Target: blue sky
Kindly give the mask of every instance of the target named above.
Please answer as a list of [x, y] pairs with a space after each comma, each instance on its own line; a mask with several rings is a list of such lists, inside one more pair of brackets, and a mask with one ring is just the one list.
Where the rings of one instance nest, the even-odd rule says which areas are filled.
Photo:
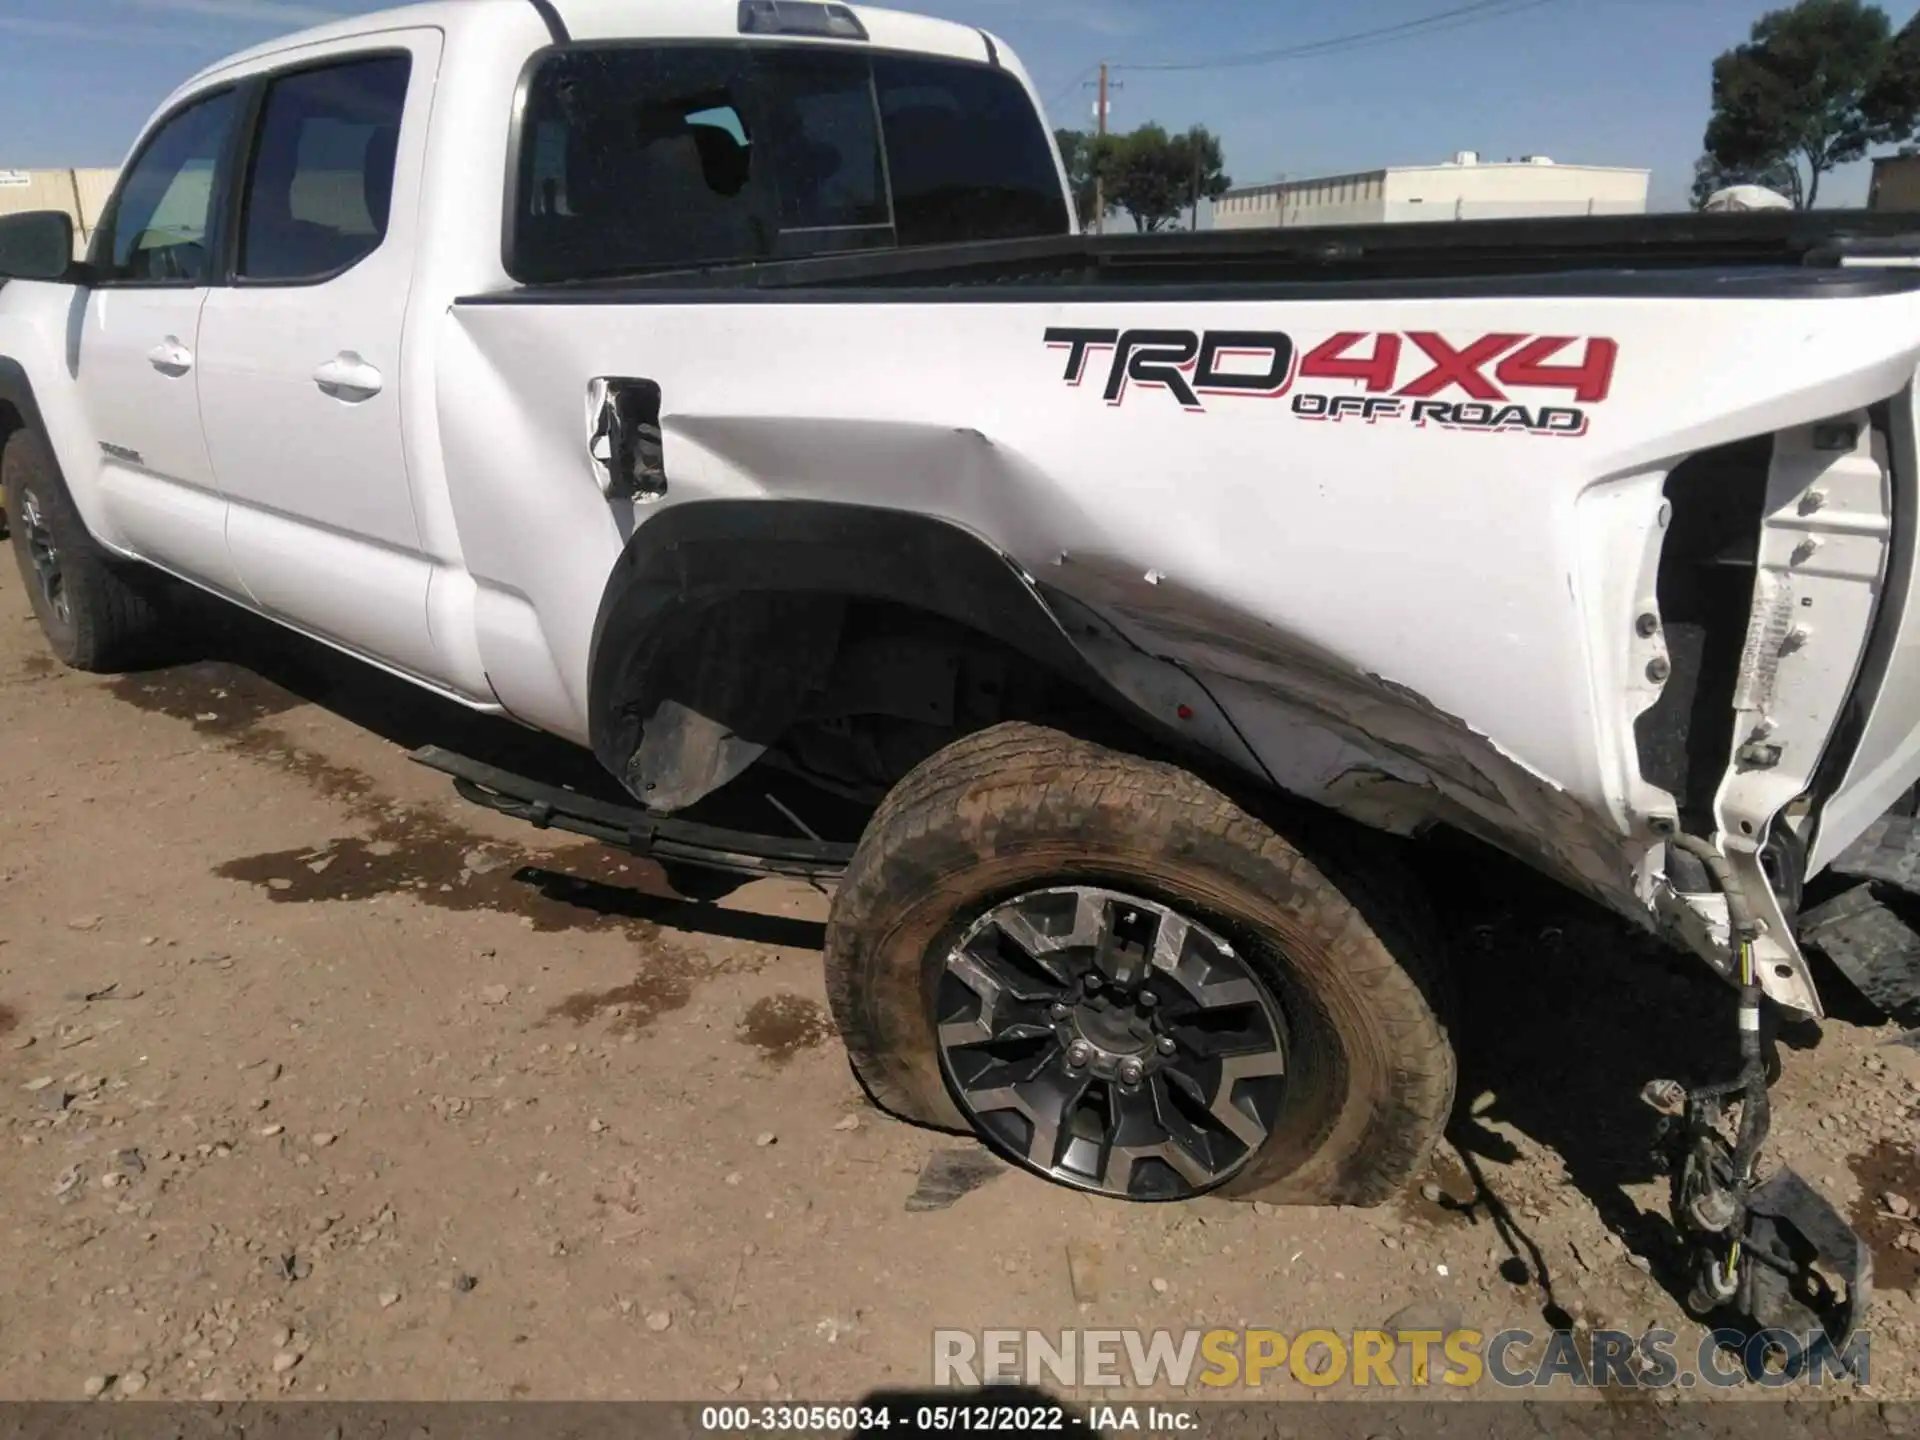
[[[1094, 94], [1080, 83], [1103, 58], [1117, 66], [1111, 116], [1116, 129], [1154, 120], [1176, 129], [1200, 122], [1222, 136], [1233, 178], [1250, 182], [1443, 159], [1463, 148], [1493, 159], [1541, 152], [1563, 162], [1651, 168], [1653, 208], [1682, 207], [1707, 114], [1711, 58], [1744, 37], [1768, 0], [1513, 0], [1514, 12], [1315, 57], [1234, 68], [1157, 72], [1127, 66], [1236, 56], [1388, 26], [1456, 7], [1462, 0], [1369, 0], [1335, 7], [1324, 0], [907, 0], [900, 5], [991, 28], [1018, 49], [1033, 73], [1057, 125], [1091, 126]], [[149, 110], [181, 77], [223, 53], [330, 16], [382, 8], [378, 0], [0, 0], [0, 168], [118, 164]], [[1858, 164], [1823, 183], [1822, 203], [1860, 204], [1868, 168]], [[1898, 26], [1914, 4], [1899, 0], [1886, 6]]]

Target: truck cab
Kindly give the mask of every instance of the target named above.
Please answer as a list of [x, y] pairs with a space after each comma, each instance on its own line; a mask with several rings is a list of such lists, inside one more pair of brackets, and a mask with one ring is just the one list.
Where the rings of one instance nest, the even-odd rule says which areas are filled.
[[[1063, 179], [1026, 78], [1012, 52], [984, 32], [918, 17], [849, 7], [690, 0], [638, 10], [606, 0], [471, 0], [361, 16], [241, 53], [193, 77], [167, 99], [132, 150], [88, 256], [86, 288], [34, 294], [17, 282], [0, 323], [0, 350], [14, 358], [89, 530], [114, 552], [157, 567], [473, 706], [500, 705], [474, 632], [478, 602], [443, 473], [439, 368], [454, 299], [556, 274], [631, 273], [638, 267], [1069, 231]], [[651, 97], [630, 117], [601, 105], [594, 136], [569, 129], [571, 97], [614, 84]], [[528, 718], [583, 738], [583, 706], [559, 695]], [[752, 173], [756, 211], [719, 213], [748, 180], [753, 146], [776, 154]], [[858, 146], [883, 122], [892, 154], [884, 172]], [[590, 253], [617, 229], [628, 238], [617, 253]]]

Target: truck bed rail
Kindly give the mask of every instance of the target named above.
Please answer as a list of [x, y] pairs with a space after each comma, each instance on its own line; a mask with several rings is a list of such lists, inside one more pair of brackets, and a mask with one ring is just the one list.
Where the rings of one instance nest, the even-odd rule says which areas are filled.
[[1920, 257], [1920, 214], [1860, 211], [1774, 212], [1427, 222], [1109, 236], [1068, 236], [855, 252], [798, 259], [683, 268], [548, 284], [474, 297], [467, 303], [610, 299], [622, 291], [708, 291], [865, 290], [1010, 287], [1097, 291], [1157, 287], [1356, 283], [1393, 284], [1490, 282], [1489, 293], [1499, 293], [1520, 278], [1585, 292], [1604, 274], [1643, 289], [1664, 283], [1700, 286], [1703, 272], [1722, 272], [1725, 279], [1781, 278], [1798, 271], [1818, 289], [1877, 281], [1882, 288], [1911, 286], [1913, 276], [1838, 274], [1862, 262], [1877, 266], [1899, 257]]

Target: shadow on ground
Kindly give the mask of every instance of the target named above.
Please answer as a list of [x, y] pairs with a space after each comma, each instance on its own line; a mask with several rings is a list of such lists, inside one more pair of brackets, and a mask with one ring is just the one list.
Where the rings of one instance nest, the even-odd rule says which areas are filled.
[[[1498, 853], [1451, 836], [1424, 846], [1419, 860], [1454, 952], [1460, 988], [1460, 1094], [1447, 1137], [1475, 1191], [1472, 1200], [1493, 1222], [1515, 1256], [1501, 1270], [1508, 1280], [1540, 1286], [1543, 1312], [1555, 1325], [1567, 1324], [1546, 1259], [1500, 1195], [1500, 1168], [1519, 1158], [1512, 1131], [1560, 1156], [1570, 1181], [1595, 1207], [1601, 1220], [1676, 1298], [1685, 1288], [1674, 1269], [1676, 1235], [1664, 1217], [1643, 1211], [1626, 1188], [1659, 1179], [1653, 1156], [1656, 1118], [1638, 1097], [1649, 1080], [1669, 1077], [1690, 1085], [1731, 1077], [1739, 1068], [1733, 993], [1702, 964]], [[1810, 1043], [1803, 1035], [1782, 1038], [1782, 1043]]]
[[[301, 705], [315, 705], [406, 752], [431, 743], [504, 770], [614, 803], [632, 802], [586, 749], [498, 716], [480, 713], [211, 598], [194, 595], [183, 598], [183, 625], [194, 647], [167, 666], [116, 678], [108, 687], [123, 703], [190, 723], [197, 733], [301, 776], [319, 793], [346, 804], [371, 831], [318, 848], [236, 858], [220, 868], [223, 875], [267, 888], [274, 899], [287, 903], [359, 899], [402, 890], [447, 908], [508, 910], [533, 916], [541, 928], [633, 922], [776, 946], [819, 949], [825, 927], [802, 919], [719, 909], [713, 906], [749, 880], [681, 865], [633, 860], [610, 848], [570, 847], [556, 854], [530, 825], [523, 844], [533, 862], [501, 871], [495, 845], [438, 808], [395, 805], [370, 776], [302, 748], [271, 721]], [[797, 829], [783, 810], [818, 819], [835, 839], [859, 832], [844, 803], [788, 777], [750, 774], [685, 816], [711, 825], [794, 836]]]

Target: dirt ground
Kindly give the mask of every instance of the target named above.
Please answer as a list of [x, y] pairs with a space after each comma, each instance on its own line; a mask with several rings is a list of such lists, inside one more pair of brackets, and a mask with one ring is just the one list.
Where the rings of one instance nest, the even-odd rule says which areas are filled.
[[[1445, 900], [1467, 973], [1460, 1117], [1424, 1188], [1374, 1211], [1282, 1210], [1212, 1201], [1157, 1207], [1100, 1202], [1003, 1169], [969, 1144], [895, 1123], [864, 1103], [824, 1014], [819, 952], [827, 899], [804, 884], [756, 882], [708, 904], [680, 897], [658, 868], [470, 808], [405, 752], [430, 741], [495, 760], [584, 775], [580, 757], [498, 721], [475, 719], [307, 643], [233, 619], [208, 627], [200, 660], [112, 680], [64, 672], [46, 655], [10, 560], [0, 583], [0, 1398], [158, 1397], [842, 1399], [931, 1379], [932, 1327], [1370, 1327], [1418, 1316], [1485, 1330], [1562, 1323], [1696, 1333], [1661, 1280], [1667, 1260], [1639, 1087], [1650, 1077], [1722, 1064], [1731, 1052], [1731, 998], [1702, 968], [1489, 861], [1460, 862]], [[1829, 978], [1835, 1017], [1791, 1043], [1775, 1098], [1775, 1152], [1847, 1205], [1876, 1248], [1871, 1397], [1920, 1395], [1920, 1226], [1889, 1211], [1885, 1195], [1919, 1206], [1920, 1056]]]

